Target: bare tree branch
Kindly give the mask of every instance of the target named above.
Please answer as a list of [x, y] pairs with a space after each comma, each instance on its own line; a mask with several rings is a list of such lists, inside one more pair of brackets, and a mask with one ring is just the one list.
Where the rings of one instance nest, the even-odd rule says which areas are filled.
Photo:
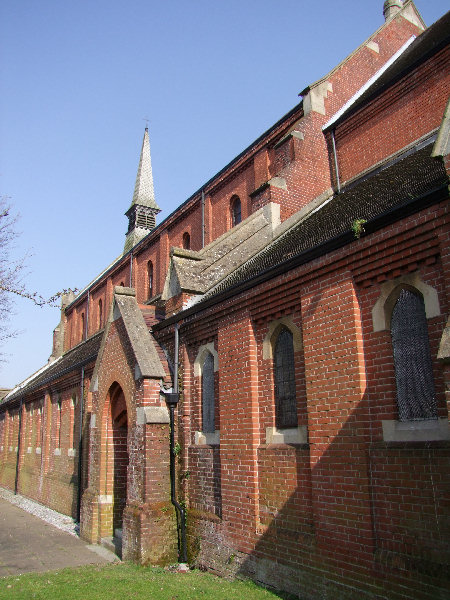
[[11, 260], [11, 252], [14, 247], [14, 241], [19, 235], [16, 228], [18, 215], [13, 212], [8, 197], [0, 197], [0, 204], [0, 344], [9, 338], [13, 337], [18, 333], [9, 330], [8, 324], [12, 311], [14, 296], [18, 296], [29, 300], [38, 306], [48, 306], [57, 307], [59, 298], [68, 291], [64, 289], [48, 299], [36, 292], [28, 290], [23, 280], [25, 274], [27, 255], [17, 260]]

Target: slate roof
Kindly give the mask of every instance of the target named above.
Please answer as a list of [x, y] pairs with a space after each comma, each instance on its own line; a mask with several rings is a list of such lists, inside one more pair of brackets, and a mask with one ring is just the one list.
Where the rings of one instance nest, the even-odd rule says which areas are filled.
[[99, 350], [102, 337], [104, 331], [100, 331], [85, 341], [79, 344], [54, 361], [48, 364], [13, 389], [4, 399], [2, 403], [9, 403], [41, 387], [62, 376], [95, 360]]
[[[280, 235], [263, 250], [249, 260], [201, 297], [196, 305], [200, 308], [202, 302], [243, 283], [248, 282], [265, 272], [285, 263], [291, 259], [303, 257], [305, 262], [320, 254], [332, 249], [332, 241], [347, 233], [346, 239], [340, 241], [340, 245], [354, 241], [352, 225], [356, 219], [364, 219], [368, 222], [364, 226], [367, 233], [377, 228], [375, 221], [400, 207], [399, 219], [406, 214], [407, 206], [414, 203], [414, 211], [420, 210], [426, 201], [421, 199], [426, 197], [436, 190], [441, 190], [448, 185], [448, 178], [442, 161], [431, 157], [431, 144], [434, 140], [434, 136], [423, 143], [424, 147], [417, 146], [406, 152], [351, 184], [347, 185], [340, 194], [333, 195], [308, 216]], [[445, 188], [443, 193], [448, 194]]]
[[108, 320], [98, 352], [98, 358], [92, 379], [93, 383], [96, 381], [107, 343], [109, 329], [113, 321], [120, 317], [122, 318], [126, 333], [136, 360], [136, 365], [140, 372], [140, 376], [154, 378], [164, 378], [166, 375], [158, 354], [156, 347], [156, 343], [147, 326], [143, 315], [136, 301], [135, 290], [127, 287], [116, 286], [115, 289], [113, 305], [113, 313]]

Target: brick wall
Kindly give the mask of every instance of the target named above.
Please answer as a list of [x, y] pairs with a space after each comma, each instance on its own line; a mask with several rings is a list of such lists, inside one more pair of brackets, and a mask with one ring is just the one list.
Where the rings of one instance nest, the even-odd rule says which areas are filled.
[[344, 123], [336, 128], [335, 136], [340, 175], [342, 181], [350, 180], [358, 174], [434, 130], [440, 125], [450, 92], [450, 82], [449, 67], [450, 51], [447, 47], [401, 79], [386, 92], [371, 102]]

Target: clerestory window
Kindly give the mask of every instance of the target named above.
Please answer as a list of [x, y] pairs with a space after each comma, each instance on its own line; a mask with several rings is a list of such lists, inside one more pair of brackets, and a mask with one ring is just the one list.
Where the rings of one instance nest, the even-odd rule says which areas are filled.
[[190, 249], [190, 234], [187, 232], [183, 233], [182, 244], [183, 249]]
[[147, 299], [148, 299], [152, 298], [154, 294], [153, 291], [153, 264], [151, 260], [147, 262]]
[[239, 197], [237, 196], [233, 196], [231, 200], [230, 206], [231, 212], [231, 219], [232, 225], [233, 227], [237, 225], [241, 222], [242, 218], [241, 209], [241, 202]]

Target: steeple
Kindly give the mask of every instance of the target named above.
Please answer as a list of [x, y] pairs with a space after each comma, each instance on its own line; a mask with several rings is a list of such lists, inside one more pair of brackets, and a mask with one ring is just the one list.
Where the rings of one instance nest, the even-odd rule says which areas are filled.
[[132, 203], [125, 215], [129, 218], [129, 222], [124, 249], [124, 253], [128, 252], [134, 246], [151, 230], [156, 226], [156, 214], [161, 211], [155, 201], [151, 161], [150, 146], [147, 126], [145, 129]]

